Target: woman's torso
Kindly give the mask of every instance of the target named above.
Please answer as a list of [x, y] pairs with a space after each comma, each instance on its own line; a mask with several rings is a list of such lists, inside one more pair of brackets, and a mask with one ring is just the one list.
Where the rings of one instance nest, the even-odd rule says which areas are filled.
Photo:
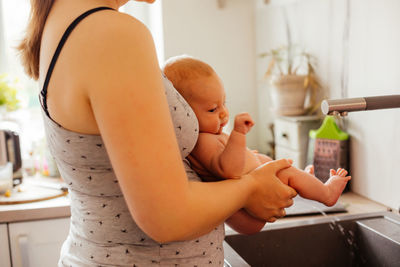
[[[76, 62], [68, 60], [68, 55], [74, 54], [75, 40], [87, 33], [83, 27], [76, 31], [75, 38], [68, 39], [58, 60], [48, 89], [49, 95], [49, 111], [51, 118], [44, 113], [44, 121], [49, 147], [58, 165], [61, 174], [69, 188], [71, 204], [71, 224], [70, 233], [63, 246], [60, 261], [60, 266], [150, 266], [183, 266], [196, 265], [221, 266], [223, 262], [222, 242], [224, 237], [223, 224], [210, 233], [194, 240], [164, 244], [158, 244], [141, 231], [131, 217], [103, 143], [101, 136], [97, 134], [98, 129], [92, 116], [84, 95], [80, 92], [79, 81], [66, 81], [65, 77], [74, 77], [73, 66]], [[173, 122], [180, 129], [176, 133], [183, 159], [191, 151], [197, 139], [197, 121], [193, 112], [184, 100], [165, 78], [165, 90]], [[53, 38], [47, 37], [45, 33], [42, 45], [48, 47], [50, 52], [42, 52], [41, 79], [49, 61], [67, 24], [62, 26], [63, 21], [49, 21], [47, 26], [49, 37], [55, 31], [63, 31]], [[185, 161], [185, 166], [189, 179], [200, 180]], [[114, 11], [100, 11], [105, 13]], [[58, 104], [61, 108], [57, 109]]]

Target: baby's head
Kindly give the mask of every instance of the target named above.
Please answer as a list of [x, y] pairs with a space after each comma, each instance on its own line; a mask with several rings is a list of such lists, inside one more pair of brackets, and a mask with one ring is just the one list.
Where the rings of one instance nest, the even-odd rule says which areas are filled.
[[216, 134], [220, 134], [223, 127], [227, 124], [229, 117], [229, 113], [225, 105], [225, 93], [223, 85], [220, 79], [211, 66], [199, 60], [186, 55], [170, 58], [165, 64], [163, 71], [166, 76], [172, 83], [179, 93], [182, 95], [192, 108], [196, 115], [199, 122], [200, 132], [204, 132]]

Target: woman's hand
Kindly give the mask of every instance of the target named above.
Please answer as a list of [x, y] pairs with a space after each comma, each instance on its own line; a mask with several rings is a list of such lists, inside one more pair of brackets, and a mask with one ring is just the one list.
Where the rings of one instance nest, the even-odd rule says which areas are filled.
[[251, 214], [256, 217], [263, 219], [269, 222], [274, 222], [278, 218], [280, 218], [286, 215], [284, 208], [291, 206], [293, 202], [292, 198], [297, 195], [296, 191], [292, 188], [282, 183], [276, 175], [276, 173], [283, 169], [291, 167], [291, 161], [284, 159], [274, 161], [271, 161], [262, 165], [243, 177], [246, 179], [251, 179], [254, 183], [254, 190], [247, 200], [244, 208]]

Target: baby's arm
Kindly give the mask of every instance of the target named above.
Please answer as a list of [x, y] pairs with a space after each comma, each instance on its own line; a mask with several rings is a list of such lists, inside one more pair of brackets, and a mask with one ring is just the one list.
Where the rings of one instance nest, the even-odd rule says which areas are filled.
[[246, 155], [247, 151], [246, 142], [246, 134], [254, 124], [253, 121], [248, 113], [241, 113], [235, 117], [235, 122], [234, 129], [226, 142], [222, 135], [224, 134], [219, 135], [203, 133], [200, 134], [196, 145], [191, 154], [192, 157], [206, 169], [216, 176], [226, 178], [238, 178], [243, 174], [246, 161]]
[[226, 221], [227, 224], [238, 233], [247, 235], [254, 234], [260, 231], [264, 226], [266, 222], [266, 221], [258, 219], [254, 217], [247, 213], [244, 209], [241, 209], [238, 211], [229, 218]]

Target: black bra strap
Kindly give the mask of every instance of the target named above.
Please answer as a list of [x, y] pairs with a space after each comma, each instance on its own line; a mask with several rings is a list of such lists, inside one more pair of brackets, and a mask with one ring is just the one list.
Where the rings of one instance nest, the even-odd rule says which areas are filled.
[[42, 97], [41, 102], [43, 108], [48, 117], [50, 118], [50, 116], [47, 107], [47, 99], [46, 101], [47, 94], [47, 90], [50, 79], [57, 60], [62, 49], [68, 37], [72, 31], [77, 25], [79, 22], [89, 15], [95, 12], [103, 10], [115, 10], [111, 8], [102, 6], [104, 7], [99, 7], [92, 9], [89, 10], [82, 14], [73, 21], [66, 30], [63, 35], [57, 47], [49, 66], [45, 79], [41, 93], [40, 93]]

